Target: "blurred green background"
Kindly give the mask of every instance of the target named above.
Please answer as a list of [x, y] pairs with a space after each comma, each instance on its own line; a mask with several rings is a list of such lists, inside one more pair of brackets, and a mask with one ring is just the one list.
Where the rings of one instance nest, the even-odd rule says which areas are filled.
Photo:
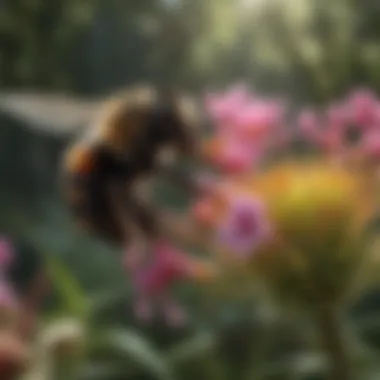
[[[0, 102], [8, 92], [59, 93], [91, 99], [104, 96], [125, 85], [143, 82], [172, 83], [197, 95], [209, 88], [219, 88], [240, 80], [249, 83], [260, 93], [280, 94], [295, 105], [322, 104], [330, 101], [358, 84], [380, 91], [380, 2], [376, 0], [47, 0], [0, 0]], [[40, 128], [24, 119], [3, 112], [0, 116], [0, 231], [14, 240], [19, 257], [12, 275], [21, 292], [28, 288], [29, 283], [44, 261], [52, 272], [55, 292], [45, 305], [43, 318], [50, 319], [58, 315], [75, 316], [86, 322], [91, 330], [88, 357], [64, 379], [115, 380], [130, 379], [285, 380], [324, 379], [324, 361], [316, 352], [313, 331], [301, 317], [286, 311], [279, 312], [263, 301], [245, 297], [221, 298], [200, 289], [181, 289], [180, 298], [189, 310], [190, 322], [186, 328], [174, 330], [158, 323], [146, 327], [135, 320], [130, 310], [130, 290], [119, 265], [118, 254], [100, 242], [80, 234], [74, 229], [58, 191], [59, 157], [70, 138], [64, 134], [54, 134], [47, 128]], [[354, 304], [347, 314], [362, 340], [360, 344], [352, 337], [362, 379], [378, 379], [380, 375], [379, 355], [380, 341], [380, 291], [372, 289]], [[37, 118], [44, 119], [44, 107]], [[66, 115], [56, 114], [57, 121]], [[57, 370], [56, 379], [63, 375]]]

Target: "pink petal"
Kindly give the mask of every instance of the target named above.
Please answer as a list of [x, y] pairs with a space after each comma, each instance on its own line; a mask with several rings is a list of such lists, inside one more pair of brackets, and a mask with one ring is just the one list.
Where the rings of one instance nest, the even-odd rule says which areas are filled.
[[228, 144], [218, 158], [218, 163], [220, 168], [225, 171], [232, 174], [249, 170], [253, 166], [254, 162], [254, 152], [245, 147], [240, 144], [236, 143]]
[[226, 98], [227, 98], [230, 104], [233, 104], [237, 106], [243, 106], [248, 103], [251, 97], [250, 93], [247, 87], [243, 84], [237, 84], [231, 88], [226, 94]]
[[241, 107], [240, 103], [237, 103], [237, 99], [221, 98], [212, 97], [205, 101], [207, 110], [212, 118], [216, 123], [224, 125], [231, 123], [239, 112]]
[[164, 293], [175, 282], [187, 277], [190, 272], [190, 262], [186, 255], [175, 249], [170, 245], [164, 242], [158, 242], [153, 251], [151, 261], [147, 264], [137, 269], [133, 273], [133, 280], [136, 291], [141, 294], [152, 296]]
[[380, 157], [380, 132], [376, 131], [378, 132], [367, 133], [364, 137], [361, 145], [365, 153], [374, 158], [379, 159]]
[[351, 94], [348, 100], [348, 105], [350, 109], [351, 113], [351, 121], [361, 127], [364, 128], [372, 127], [377, 120], [378, 108], [378, 102], [375, 95], [370, 91], [365, 89], [361, 89], [356, 91]]
[[236, 118], [236, 126], [235, 130], [237, 134], [241, 134], [242, 137], [249, 138], [259, 138], [263, 136], [268, 130], [272, 125], [272, 117], [270, 114], [270, 110], [263, 106], [251, 106], [243, 110]]
[[327, 121], [328, 127], [333, 129], [340, 130], [346, 125], [349, 119], [349, 113], [347, 107], [344, 106], [346, 105], [340, 104], [333, 104], [328, 108], [327, 113]]
[[264, 207], [261, 202], [252, 198], [239, 198], [234, 200], [230, 206], [230, 211], [226, 219], [222, 224], [218, 232], [218, 240], [224, 245], [229, 246], [231, 250], [244, 257], [246, 254], [250, 254], [268, 235], [269, 231], [269, 226], [265, 216]]
[[249, 93], [245, 86], [239, 85], [234, 87], [229, 91], [223, 94], [207, 94], [206, 96], [205, 103], [207, 112], [208, 112], [213, 120], [217, 123], [216, 127], [220, 128], [222, 126], [224, 127], [234, 121], [235, 118], [239, 113], [244, 106], [248, 103], [249, 99]]
[[298, 118], [298, 124], [300, 127], [301, 132], [309, 139], [313, 141], [318, 140], [320, 136], [320, 134], [319, 127], [320, 127], [318, 118], [315, 112], [311, 110], [305, 110], [300, 113], [300, 114]]
[[330, 152], [336, 152], [340, 151], [340, 149], [344, 147], [343, 138], [342, 134], [338, 131], [332, 130], [328, 130], [323, 133], [320, 138], [320, 144], [322, 148]]

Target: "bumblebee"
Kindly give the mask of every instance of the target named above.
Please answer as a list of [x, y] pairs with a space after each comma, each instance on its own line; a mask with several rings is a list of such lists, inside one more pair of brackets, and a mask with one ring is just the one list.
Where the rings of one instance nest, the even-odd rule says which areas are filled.
[[[80, 225], [98, 236], [118, 245], [129, 243], [137, 230], [148, 236], [152, 237], [160, 235], [157, 213], [149, 202], [142, 197], [140, 185], [161, 172], [169, 173], [167, 158], [163, 161], [163, 153], [170, 149], [173, 159], [182, 156], [195, 157], [197, 150], [196, 138], [197, 122], [192, 104], [185, 98], [165, 94], [156, 89], [148, 88], [140, 88], [120, 93], [106, 101], [95, 121], [82, 137], [67, 149], [63, 161], [63, 180], [64, 196], [76, 219]], [[190, 181], [181, 178], [175, 182], [188, 185]]]

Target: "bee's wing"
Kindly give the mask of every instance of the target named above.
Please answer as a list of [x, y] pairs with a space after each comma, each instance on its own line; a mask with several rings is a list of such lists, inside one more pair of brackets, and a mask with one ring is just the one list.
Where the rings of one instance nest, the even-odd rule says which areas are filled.
[[78, 132], [86, 128], [95, 116], [102, 102], [99, 100], [89, 100], [76, 98], [60, 94], [18, 92], [0, 92], [0, 111], [24, 122], [29, 127], [49, 134], [53, 134], [64, 137]]

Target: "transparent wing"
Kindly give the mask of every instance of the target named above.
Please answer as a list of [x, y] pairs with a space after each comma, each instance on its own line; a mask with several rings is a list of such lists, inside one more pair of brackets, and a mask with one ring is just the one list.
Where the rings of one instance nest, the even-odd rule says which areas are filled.
[[62, 136], [74, 134], [87, 127], [96, 114], [101, 104], [101, 100], [89, 100], [72, 97], [62, 94], [21, 92], [0, 92], [0, 111], [25, 123], [27, 127], [47, 133]]

